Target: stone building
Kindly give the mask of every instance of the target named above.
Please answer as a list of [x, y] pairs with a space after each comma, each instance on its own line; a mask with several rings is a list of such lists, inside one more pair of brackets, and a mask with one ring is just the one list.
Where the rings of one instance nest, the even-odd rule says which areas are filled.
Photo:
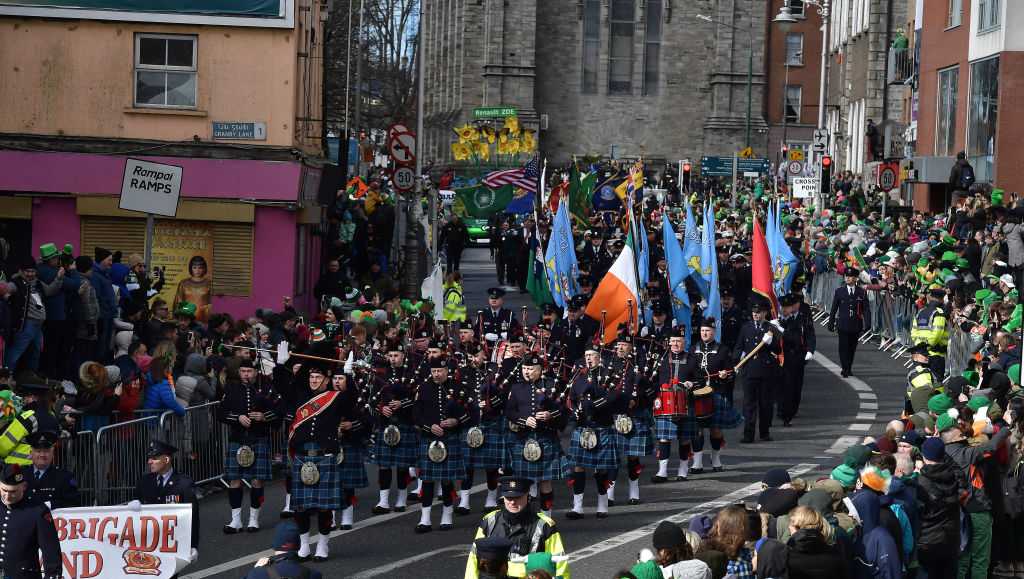
[[764, 51], [768, 0], [443, 0], [424, 0], [423, 40], [426, 51], [425, 159], [443, 163], [450, 160], [451, 127], [473, 120], [473, 108], [488, 106], [516, 106], [523, 126], [539, 129], [540, 153], [552, 163], [563, 163], [575, 155], [658, 160], [696, 159], [703, 155], [727, 155], [744, 147], [748, 124], [748, 66], [752, 71], [749, 123], [750, 144], [760, 156], [767, 154], [768, 133], [763, 111], [765, 78]]

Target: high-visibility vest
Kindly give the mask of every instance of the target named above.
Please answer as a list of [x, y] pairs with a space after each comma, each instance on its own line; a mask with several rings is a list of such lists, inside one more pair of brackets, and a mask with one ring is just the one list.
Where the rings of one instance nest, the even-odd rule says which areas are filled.
[[0, 437], [0, 455], [7, 464], [31, 465], [31, 446], [28, 442], [28, 436], [39, 427], [33, 411], [29, 410], [24, 412], [11, 422]]
[[906, 394], [909, 400], [912, 393], [919, 388], [926, 388], [935, 389], [938, 382], [934, 374], [928, 366], [922, 364], [918, 364], [908, 373], [907, 378], [908, 382]]
[[[534, 528], [534, 535], [531, 539], [532, 547], [531, 552], [546, 552], [552, 555], [564, 555], [565, 551], [560, 534], [555, 527], [554, 520], [542, 513], [536, 513], [539, 521]], [[475, 541], [489, 536], [494, 528], [500, 508], [485, 515], [482, 523], [477, 529], [473, 544], [471, 544], [464, 579], [479, 579]], [[525, 563], [509, 563], [507, 577], [517, 578], [526, 576]], [[556, 563], [556, 579], [570, 579], [569, 561], [565, 560]]]
[[458, 284], [452, 284], [446, 286], [444, 291], [443, 318], [448, 321], [465, 321], [467, 318], [467, 309], [465, 305], [462, 289]]
[[947, 327], [947, 322], [944, 311], [940, 305], [934, 304], [929, 304], [917, 313], [911, 332], [911, 342], [916, 343], [924, 343], [928, 345], [930, 355], [937, 356], [944, 356], [947, 350], [949, 338]]

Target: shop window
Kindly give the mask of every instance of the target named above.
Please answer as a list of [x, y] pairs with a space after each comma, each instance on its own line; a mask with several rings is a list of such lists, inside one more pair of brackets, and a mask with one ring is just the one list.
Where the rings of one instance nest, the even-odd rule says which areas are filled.
[[635, 7], [635, 0], [611, 0], [609, 60], [609, 93], [616, 94], [630, 94], [632, 90], [633, 54]]
[[967, 135], [967, 155], [978, 173], [980, 179], [984, 177], [991, 178], [995, 154], [998, 111], [998, 93], [999, 57], [994, 57], [971, 64], [971, 79]]
[[959, 73], [958, 67], [952, 67], [938, 72], [937, 119], [937, 126], [935, 144], [935, 155], [940, 156], [954, 156]]
[[134, 105], [140, 107], [195, 108], [197, 105], [197, 60], [196, 56], [197, 36], [138, 34], [135, 36], [134, 83]]

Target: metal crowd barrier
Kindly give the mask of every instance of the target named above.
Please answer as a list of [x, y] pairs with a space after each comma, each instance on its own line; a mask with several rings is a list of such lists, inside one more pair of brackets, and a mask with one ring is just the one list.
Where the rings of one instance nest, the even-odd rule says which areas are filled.
[[75, 475], [83, 504], [93, 504], [96, 498], [96, 462], [95, 458], [96, 442], [96, 432], [90, 430], [77, 432], [74, 436], [61, 439], [59, 443], [55, 448], [54, 463]]
[[179, 451], [174, 457], [174, 468], [189, 475], [198, 485], [219, 479], [223, 471], [224, 458], [228, 443], [229, 426], [219, 421], [216, 417], [220, 402], [210, 402], [204, 404], [187, 408], [185, 417], [178, 416], [171, 411], [164, 412], [160, 418], [160, 428], [167, 442], [177, 447]]
[[142, 476], [148, 472], [146, 453], [151, 440], [155, 435], [159, 435], [159, 419], [156, 415], [105, 426], [97, 431], [95, 449], [96, 464], [95, 473], [95, 504], [104, 505], [120, 504], [132, 499], [135, 486]]

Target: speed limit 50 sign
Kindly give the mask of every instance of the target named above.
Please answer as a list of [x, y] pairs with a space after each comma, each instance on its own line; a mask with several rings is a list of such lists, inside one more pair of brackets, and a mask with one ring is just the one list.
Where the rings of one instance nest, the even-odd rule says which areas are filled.
[[412, 190], [415, 182], [415, 174], [414, 170], [408, 167], [402, 166], [395, 169], [392, 178], [393, 185], [400, 191], [405, 192]]

